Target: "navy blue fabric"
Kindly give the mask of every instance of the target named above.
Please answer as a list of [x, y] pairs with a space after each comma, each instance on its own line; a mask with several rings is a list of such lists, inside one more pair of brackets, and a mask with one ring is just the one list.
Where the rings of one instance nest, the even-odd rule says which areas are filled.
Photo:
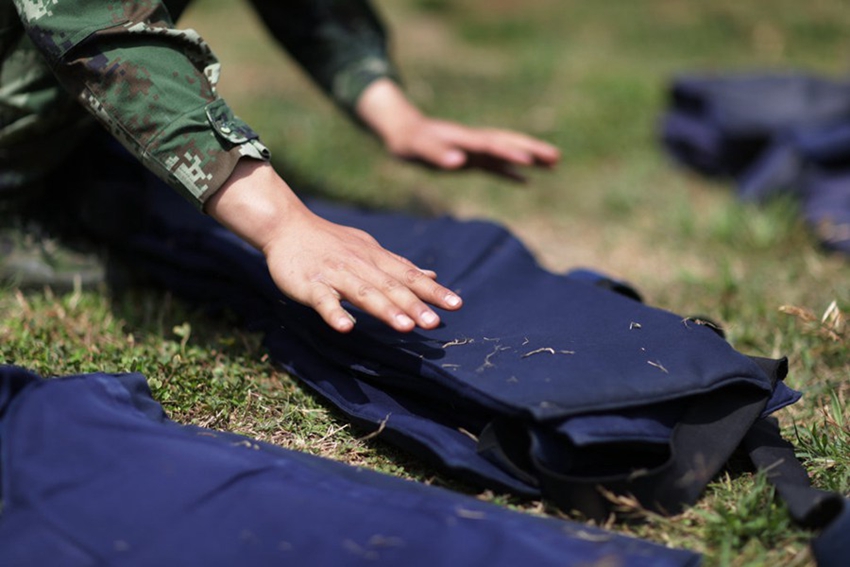
[[812, 487], [808, 474], [796, 456], [794, 446], [781, 436], [778, 421], [773, 418], [760, 419], [750, 429], [743, 440], [742, 447], [749, 455], [752, 462], [774, 486], [777, 493], [786, 505], [789, 514], [799, 526], [813, 530], [817, 534], [811, 541], [811, 547], [818, 565], [822, 567], [846, 565], [850, 549], [850, 500], [838, 492], [828, 492]]
[[[486, 487], [528, 495], [541, 494], [534, 470], [520, 470], [479, 446], [476, 438], [495, 420], [511, 420], [520, 429], [546, 429], [564, 453], [577, 446], [612, 444], [607, 467], [627, 478], [637, 468], [660, 467], [671, 459], [670, 441], [683, 411], [699, 406], [703, 394], [722, 389], [746, 388], [768, 400], [768, 413], [799, 398], [751, 359], [739, 353], [710, 328], [686, 318], [641, 304], [632, 295], [617, 293], [586, 272], [564, 276], [544, 271], [520, 242], [501, 226], [481, 221], [461, 222], [448, 217], [428, 219], [359, 210], [313, 201], [308, 205], [328, 220], [365, 229], [388, 248], [439, 274], [441, 281], [464, 296], [464, 309], [444, 315], [440, 329], [400, 334], [355, 309], [358, 325], [353, 333], [343, 336], [329, 329], [314, 312], [284, 298], [269, 279], [262, 256], [153, 181], [138, 212], [145, 219], [141, 230], [122, 240], [121, 252], [157, 283], [203, 306], [234, 310], [252, 328], [263, 332], [271, 357], [359, 424], [382, 429], [381, 437], [466, 480]], [[633, 462], [638, 451], [621, 452], [623, 440], [643, 445], [653, 461]], [[738, 442], [728, 439], [730, 452]]]
[[628, 567], [681, 567], [698, 565], [700, 556], [573, 523], [518, 513], [454, 493], [264, 444], [244, 437], [170, 422], [151, 398], [143, 376], [94, 374], [44, 380], [19, 368], [0, 365], [0, 471], [3, 505], [0, 515], [0, 565], [69, 567], [96, 565], [144, 566], [179, 565], [188, 567], [308, 565], [313, 566], [366, 565], [480, 565], [485, 566], [610, 564]]
[[743, 199], [761, 201], [781, 193], [788, 193], [799, 199], [804, 217], [827, 248], [850, 253], [850, 83], [803, 75], [739, 75], [735, 76], [693, 76], [680, 78], [672, 85], [670, 106], [662, 120], [662, 136], [665, 147], [679, 161], [703, 173], [734, 178]]
[[844, 567], [847, 562], [847, 552], [850, 547], [848, 543], [848, 534], [850, 534], [850, 499], [845, 499], [839, 515], [831, 521], [828, 527], [816, 538], [811, 543], [812, 550], [819, 567]]

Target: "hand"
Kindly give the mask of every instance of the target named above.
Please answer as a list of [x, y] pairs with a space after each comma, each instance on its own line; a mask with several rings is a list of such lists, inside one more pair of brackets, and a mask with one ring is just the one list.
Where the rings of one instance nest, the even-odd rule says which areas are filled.
[[362, 120], [380, 136], [391, 153], [401, 158], [421, 162], [440, 169], [453, 170], [464, 167], [479, 168], [520, 181], [524, 180], [514, 166], [532, 166], [553, 167], [560, 158], [560, 151], [551, 145], [521, 133], [505, 130], [485, 128], [475, 128], [424, 116], [408, 101], [399, 87], [389, 79], [380, 79], [371, 84], [364, 92], [357, 104], [357, 111]]
[[463, 167], [482, 169], [518, 181], [524, 181], [524, 177], [516, 170], [515, 166], [533, 166], [553, 167], [559, 159], [559, 151], [552, 146], [523, 134], [507, 130], [480, 128], [473, 128], [450, 122], [430, 118], [422, 116], [386, 143], [389, 151], [398, 157], [421, 162], [440, 169], [453, 170]]
[[407, 260], [381, 247], [374, 238], [362, 231], [328, 222], [309, 211], [268, 163], [242, 159], [225, 185], [206, 203], [206, 210], [225, 226], [264, 253], [273, 280], [288, 297], [315, 309], [328, 324], [339, 332], [347, 332], [353, 329], [354, 319], [342, 306], [341, 301], [346, 300], [401, 332], [409, 332], [417, 326], [428, 330], [439, 325], [440, 318], [425, 302], [450, 311], [461, 307], [460, 297], [436, 282], [434, 272], [420, 269]]
[[380, 319], [398, 331], [411, 331], [416, 326], [431, 330], [439, 324], [439, 317], [425, 302], [447, 309], [460, 307], [460, 299], [435, 281], [435, 272], [421, 270], [409, 261], [382, 248], [375, 239], [363, 231], [331, 223], [305, 210], [290, 218], [264, 249], [270, 271], [277, 285], [290, 297], [315, 309], [329, 325], [342, 332], [350, 331], [355, 321], [339, 302], [344, 299]]

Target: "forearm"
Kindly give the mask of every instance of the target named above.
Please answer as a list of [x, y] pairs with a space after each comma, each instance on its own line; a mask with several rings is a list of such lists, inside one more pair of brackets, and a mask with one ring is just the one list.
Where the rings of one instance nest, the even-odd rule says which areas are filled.
[[276, 40], [281, 43], [327, 95], [346, 111], [353, 114], [355, 104], [366, 87], [378, 78], [389, 77], [398, 80], [398, 74], [389, 56], [386, 30], [368, 0], [251, 0], [262, 20]]
[[124, 3], [110, 2], [86, 2], [71, 0], [50, 4], [50, 10], [22, 0], [15, 2], [27, 33], [63, 87], [151, 170], [196, 204], [200, 204], [223, 184], [243, 156], [267, 160], [268, 152], [248, 126], [236, 118], [215, 90], [219, 69], [219, 64], [204, 41], [191, 30], [176, 30], [162, 3], [157, 1]]
[[280, 230], [292, 224], [294, 218], [308, 213], [307, 209], [287, 184], [275, 171], [269, 163], [252, 160], [240, 160], [230, 176], [216, 193], [207, 200], [204, 208], [207, 213], [258, 250], [265, 252]]

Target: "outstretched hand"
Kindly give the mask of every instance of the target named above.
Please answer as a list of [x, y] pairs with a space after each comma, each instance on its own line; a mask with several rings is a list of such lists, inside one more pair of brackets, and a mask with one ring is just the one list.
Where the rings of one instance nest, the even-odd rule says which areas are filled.
[[523, 181], [524, 177], [517, 171], [516, 166], [531, 166], [552, 167], [557, 163], [560, 154], [557, 149], [550, 145], [526, 135], [514, 131], [485, 128], [475, 128], [422, 116], [387, 144], [389, 151], [398, 157], [420, 162], [440, 169], [451, 170], [463, 168], [477, 168], [518, 181]]
[[430, 330], [439, 324], [439, 317], [425, 302], [446, 309], [460, 308], [460, 298], [436, 282], [435, 272], [422, 270], [409, 261], [382, 248], [374, 238], [360, 230], [331, 223], [305, 210], [288, 221], [263, 249], [272, 276], [279, 288], [290, 297], [315, 309], [330, 326], [343, 333], [352, 329], [355, 321], [340, 303], [345, 300], [376, 317], [398, 331], [407, 332], [418, 326]]
[[271, 275], [277, 286], [289, 297], [316, 310], [330, 326], [340, 332], [352, 331], [355, 321], [342, 305], [344, 299], [399, 331], [408, 332], [418, 326], [428, 330], [439, 325], [440, 318], [427, 304], [453, 311], [461, 306], [461, 298], [438, 283], [434, 272], [420, 269], [409, 261], [381, 247], [375, 239], [363, 231], [331, 223], [311, 213], [267, 163], [242, 159], [225, 185], [207, 202], [206, 210], [226, 227], [263, 252]]
[[373, 129], [383, 141], [389, 152], [400, 158], [418, 162], [440, 169], [453, 170], [464, 168], [478, 168], [522, 182], [524, 178], [518, 171], [517, 166], [553, 167], [560, 160], [560, 152], [556, 147], [527, 135], [509, 130], [471, 127], [425, 116], [408, 101], [398, 86], [388, 79], [380, 79], [369, 85], [358, 102], [357, 111], [362, 120]]

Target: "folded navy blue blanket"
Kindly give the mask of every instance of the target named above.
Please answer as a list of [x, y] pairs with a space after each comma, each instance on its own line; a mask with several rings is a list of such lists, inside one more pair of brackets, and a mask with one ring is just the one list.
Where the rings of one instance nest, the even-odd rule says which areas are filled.
[[798, 74], [765, 75], [685, 76], [674, 80], [670, 90], [670, 104], [663, 117], [661, 135], [664, 146], [679, 162], [708, 175], [728, 177], [736, 181], [741, 198], [761, 201], [778, 194], [789, 194], [798, 199], [805, 219], [827, 248], [850, 254], [850, 82]]
[[682, 567], [698, 565], [700, 556], [574, 523], [515, 512], [462, 495], [269, 445], [241, 436], [172, 423], [151, 396], [143, 375], [92, 374], [45, 380], [17, 367], [0, 366], [0, 565], [70, 567], [98, 565], [211, 567], [296, 565], [303, 566], [505, 566], [620, 565], [624, 567]]
[[723, 466], [752, 423], [800, 397], [781, 382], [786, 370], [785, 362], [751, 358], [735, 351], [709, 324], [641, 304], [625, 285], [584, 272], [559, 276], [541, 268], [522, 244], [505, 229], [490, 222], [416, 218], [398, 214], [376, 213], [311, 201], [310, 206], [326, 219], [367, 230], [386, 247], [439, 274], [441, 281], [465, 297], [464, 309], [444, 314], [441, 328], [401, 335], [358, 310], [356, 331], [343, 336], [329, 329], [313, 311], [284, 298], [270, 280], [262, 256], [157, 183], [149, 184], [145, 202], [133, 210], [145, 220], [140, 229], [120, 242], [118, 251], [155, 282], [200, 305], [235, 311], [251, 329], [262, 331], [272, 358], [360, 425], [380, 432], [380, 437], [465, 480], [487, 488], [530, 496], [545, 496], [567, 510], [576, 509], [592, 517], [605, 518], [612, 506], [602, 490], [634, 495], [648, 508], [670, 514], [695, 501], [709, 480]]

